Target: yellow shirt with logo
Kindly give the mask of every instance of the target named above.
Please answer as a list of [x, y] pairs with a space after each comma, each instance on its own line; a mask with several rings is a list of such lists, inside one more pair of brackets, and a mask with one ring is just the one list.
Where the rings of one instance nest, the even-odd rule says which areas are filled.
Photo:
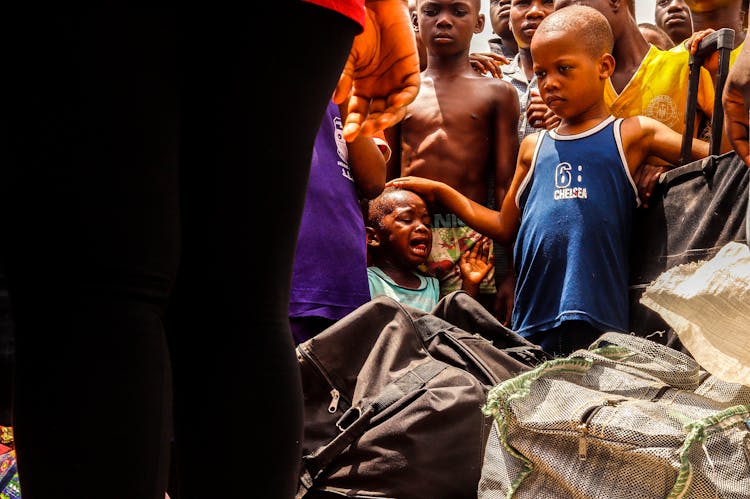
[[[686, 130], [684, 121], [687, 98], [689, 67], [689, 52], [663, 51], [652, 45], [631, 79], [619, 95], [609, 80], [605, 86], [604, 99], [614, 117], [622, 118], [638, 115], [645, 115], [658, 120], [681, 134]], [[701, 67], [696, 108], [708, 116], [712, 115], [715, 94], [711, 77], [708, 71]]]

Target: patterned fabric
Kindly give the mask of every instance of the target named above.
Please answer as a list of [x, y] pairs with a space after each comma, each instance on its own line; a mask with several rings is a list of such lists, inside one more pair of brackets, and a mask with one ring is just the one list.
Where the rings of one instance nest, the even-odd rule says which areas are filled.
[[[480, 233], [469, 227], [453, 213], [432, 213], [432, 222], [433, 245], [425, 269], [428, 274], [436, 277], [440, 282], [440, 297], [444, 296], [453, 291], [462, 289], [462, 282], [459, 261], [463, 253], [472, 248], [477, 241], [483, 237]], [[480, 284], [479, 294], [496, 294], [497, 290], [495, 283], [495, 268], [494, 265]], [[494, 242], [492, 250], [494, 252]]]
[[0, 499], [21, 499], [21, 493], [19, 479], [16, 462], [16, 455], [13, 446], [13, 427], [0, 426], [0, 457]]
[[537, 79], [535, 75], [532, 77], [531, 81], [527, 81], [525, 73], [519, 63], [519, 55], [516, 55], [509, 64], [501, 67], [503, 75], [503, 80], [507, 81], [512, 84], [518, 94], [519, 100], [520, 114], [518, 122], [518, 132], [519, 144], [525, 136], [541, 130], [530, 125], [526, 116], [526, 110], [528, 106], [530, 93], [538, 90]]

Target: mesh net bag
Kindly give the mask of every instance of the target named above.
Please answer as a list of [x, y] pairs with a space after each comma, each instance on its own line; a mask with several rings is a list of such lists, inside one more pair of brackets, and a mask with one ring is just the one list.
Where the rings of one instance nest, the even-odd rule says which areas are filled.
[[750, 395], [746, 387], [720, 381], [710, 376], [687, 355], [646, 339], [617, 333], [606, 333], [587, 350], [580, 350], [565, 358], [552, 360], [496, 386], [488, 394], [483, 411], [494, 419], [493, 431], [488, 440], [478, 492], [478, 498], [678, 498], [750, 498]]

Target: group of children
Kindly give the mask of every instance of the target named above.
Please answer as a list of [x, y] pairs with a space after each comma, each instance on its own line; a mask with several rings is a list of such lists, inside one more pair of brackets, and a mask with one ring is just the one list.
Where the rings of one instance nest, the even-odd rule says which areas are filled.
[[[499, 79], [477, 71], [476, 54], [469, 54], [471, 38], [485, 27], [479, 0], [418, 0], [410, 5], [415, 36], [423, 52], [420, 91], [401, 122], [386, 131], [389, 154], [385, 190], [365, 205], [363, 222], [366, 229], [369, 296], [384, 294], [428, 312], [441, 297], [459, 288], [467, 291], [513, 329], [554, 355], [565, 355], [578, 348], [585, 348], [604, 331], [628, 332], [628, 257], [634, 209], [645, 205], [660, 174], [679, 163], [687, 95], [688, 50], [659, 51], [641, 35], [629, 2], [616, 0], [605, 4], [591, 0], [492, 0], [490, 7], [495, 34], [493, 50], [505, 62]], [[710, 120], [715, 94], [709, 72], [702, 70], [698, 99], [699, 114]], [[691, 160], [709, 155], [708, 142], [693, 139]], [[495, 270], [497, 247], [507, 248], [512, 257]], [[503, 278], [493, 278], [497, 269]]]

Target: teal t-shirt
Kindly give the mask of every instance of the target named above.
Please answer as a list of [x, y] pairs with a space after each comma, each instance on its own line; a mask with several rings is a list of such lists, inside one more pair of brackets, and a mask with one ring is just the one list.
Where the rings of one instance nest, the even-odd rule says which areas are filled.
[[431, 312], [439, 300], [440, 286], [437, 278], [424, 276], [415, 272], [419, 278], [420, 284], [418, 289], [411, 289], [400, 286], [393, 281], [387, 274], [377, 267], [372, 266], [367, 269], [368, 280], [371, 298], [381, 295], [386, 295], [405, 305], [408, 305], [426, 312]]

